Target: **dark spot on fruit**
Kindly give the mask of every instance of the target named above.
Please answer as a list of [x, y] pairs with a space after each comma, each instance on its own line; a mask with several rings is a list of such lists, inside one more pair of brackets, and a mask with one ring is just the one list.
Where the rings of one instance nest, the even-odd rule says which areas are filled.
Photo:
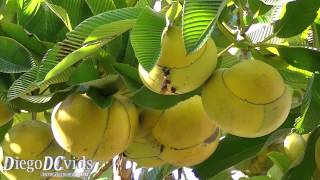
[[170, 69], [165, 67], [162, 68], [162, 69], [164, 76], [168, 76], [170, 73]]
[[172, 93], [176, 93], [176, 88], [175, 87], [171, 87], [171, 91]]
[[165, 79], [165, 83], [167, 84], [171, 84], [171, 80], [167, 79]]
[[160, 148], [160, 153], [162, 153], [164, 149], [164, 145], [161, 145]]
[[88, 149], [89, 148], [84, 148], [83, 151], [87, 151]]
[[204, 142], [208, 144], [209, 144], [216, 140], [220, 132], [219, 133], [219, 128], [216, 128], [214, 132], [212, 133], [210, 137], [207, 138]]

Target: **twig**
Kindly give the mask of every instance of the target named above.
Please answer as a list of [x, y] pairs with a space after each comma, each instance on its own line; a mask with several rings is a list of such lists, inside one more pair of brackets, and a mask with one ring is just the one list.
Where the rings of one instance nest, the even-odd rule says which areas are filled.
[[219, 57], [227, 51], [234, 46], [234, 43], [231, 43], [231, 44], [221, 51], [219, 52], [217, 56]]
[[112, 162], [114, 161], [111, 160], [103, 164], [93, 178], [93, 179], [97, 179], [98, 178], [106, 171], [112, 166]]

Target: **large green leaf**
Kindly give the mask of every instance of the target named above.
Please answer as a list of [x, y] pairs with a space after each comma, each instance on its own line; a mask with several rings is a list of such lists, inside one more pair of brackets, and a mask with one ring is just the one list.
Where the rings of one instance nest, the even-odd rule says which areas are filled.
[[316, 168], [315, 155], [315, 145], [320, 136], [320, 129], [319, 127], [314, 131], [313, 131], [308, 139], [305, 155], [303, 161], [297, 166], [290, 171], [286, 175], [283, 179], [286, 180], [308, 180], [312, 179], [314, 172]]
[[314, 73], [314, 75], [310, 78], [307, 91], [305, 95], [302, 107], [302, 117], [299, 118], [296, 127], [299, 131], [304, 133], [309, 132], [316, 128], [320, 123], [320, 118], [319, 120], [320, 114], [319, 108], [320, 106], [320, 74], [318, 73]]
[[38, 72], [39, 72], [39, 68], [38, 67], [34, 67], [27, 72], [25, 73], [21, 76], [17, 80], [13, 82], [12, 86], [9, 88], [8, 93], [8, 99], [9, 101], [19, 97], [33, 90], [37, 89], [37, 87], [34, 83], [37, 78]]
[[317, 12], [320, 6], [320, 1], [318, 0], [297, 0], [295, 1], [289, 2], [286, 6], [286, 10], [284, 16], [280, 20], [276, 22], [274, 31], [277, 35], [278, 37], [285, 38], [293, 36], [298, 34], [304, 31], [307, 27], [311, 25], [317, 16]]
[[138, 0], [137, 4], [136, 2], [136, 7], [147, 7], [145, 6], [153, 8], [155, 4], [156, 0]]
[[[92, 14], [89, 7], [85, 0], [51, 0], [52, 3], [61, 7], [66, 11], [70, 19], [73, 28], [74, 27], [75, 27], [86, 19], [92, 16]], [[65, 35], [64, 33], [63, 35]]]
[[114, 0], [98, 0], [100, 1], [94, 0], [86, 0], [87, 3], [91, 10], [94, 15], [96, 15], [103, 12], [111, 10], [116, 9], [116, 7], [113, 1]]
[[67, 30], [61, 20], [45, 5], [42, 0], [19, 0], [20, 6], [20, 7], [18, 11], [17, 22], [30, 32], [35, 34], [42, 40], [55, 42], [63, 37], [58, 33], [64, 29], [66, 32]]
[[59, 17], [68, 29], [70, 32], [72, 29], [72, 27], [68, 13], [67, 14], [66, 10], [59, 6], [55, 5], [51, 3], [47, 1], [44, 1], [45, 5], [58, 17]]
[[66, 35], [67, 37], [64, 41], [57, 43], [54, 48], [49, 51], [44, 59], [42, 64], [40, 68], [40, 72], [38, 77], [38, 81], [49, 80], [53, 77], [60, 73], [61, 73], [69, 67], [83, 58], [88, 56], [99, 48], [105, 44], [105, 42], [100, 42], [93, 44], [83, 44], [90, 34], [97, 28], [103, 25], [119, 21], [131, 19], [136, 19], [139, 14], [141, 10], [140, 8], [129, 8], [125, 9], [119, 9], [103, 13], [88, 19], [75, 28], [75, 29]]
[[145, 9], [141, 14], [138, 19], [135, 26], [132, 31], [131, 36], [131, 42], [136, 55], [140, 64], [147, 70], [151, 70], [158, 58], [160, 54], [161, 48], [161, 38], [163, 30], [165, 26], [165, 19], [163, 16], [149, 8], [145, 8]]
[[35, 64], [33, 58], [30, 52], [23, 46], [16, 41], [10, 38], [0, 36], [0, 72], [9, 73], [19, 73], [28, 71], [31, 67], [36, 65]]
[[85, 41], [84, 43], [90, 44], [91, 43], [99, 41], [109, 41], [122, 34], [127, 31], [133, 27], [136, 21], [135, 19], [129, 19], [127, 20], [123, 20], [107, 24], [100, 26], [93, 31], [88, 37]]
[[31, 51], [41, 56], [43, 56], [47, 50], [47, 48], [34, 34], [30, 34], [26, 32], [26, 31], [22, 26], [8, 22], [4, 21], [0, 21], [1, 29], [6, 35], [6, 36], [10, 37], [14, 39], [27, 48]]
[[118, 64], [114, 64], [113, 66], [115, 69], [120, 75], [122, 79], [126, 85], [128, 89], [132, 92], [134, 92], [141, 88], [143, 86], [139, 76], [138, 71], [137, 69], [127, 64], [116, 63]]
[[304, 47], [291, 47], [279, 46], [277, 49], [281, 57], [288, 63], [298, 68], [307, 70], [312, 72], [319, 71], [320, 69], [320, 50]]
[[140, 174], [141, 180], [162, 180], [166, 178], [172, 171], [176, 169], [177, 168], [171, 165], [163, 165], [163, 166], [151, 169], [151, 170], [142, 171], [142, 172], [141, 176]]
[[187, 99], [197, 94], [199, 94], [199, 89], [196, 90], [192, 92], [181, 95], [171, 96], [161, 95], [157, 93], [153, 92], [147, 88], [145, 87], [143, 87], [137, 91], [131, 98], [134, 103], [138, 105], [146, 108], [159, 109], [166, 109], [173, 106], [179, 102]]
[[223, 0], [185, 0], [183, 12], [183, 32], [185, 47], [189, 53], [194, 51], [201, 47], [206, 41], [210, 35], [212, 31], [217, 19], [216, 17], [220, 15], [227, 1]]

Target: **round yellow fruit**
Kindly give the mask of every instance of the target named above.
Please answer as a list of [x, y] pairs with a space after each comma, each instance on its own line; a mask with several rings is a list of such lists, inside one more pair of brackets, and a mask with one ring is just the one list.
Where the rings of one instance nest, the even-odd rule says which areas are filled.
[[[21, 161], [22, 160], [28, 161], [33, 160], [34, 165], [36, 161], [41, 162], [42, 165], [36, 166], [30, 166], [26, 168], [27, 163], [23, 168], [27, 169], [16, 169], [13, 166], [13, 169], [5, 170], [3, 173], [8, 179], [13, 180], [24, 180], [45, 179], [49, 177], [41, 177], [41, 173], [44, 166], [45, 158], [47, 155], [53, 158], [59, 156], [66, 156], [66, 152], [61, 148], [55, 142], [49, 125], [40, 121], [32, 120], [27, 120], [29, 121], [24, 121], [14, 126], [6, 133], [2, 146], [0, 153], [1, 158], [0, 159], [2, 167], [6, 167], [5, 164], [5, 158], [8, 156], [12, 158], [15, 158]], [[46, 172], [54, 172], [51, 169]], [[36, 169], [35, 167], [39, 167], [41, 169]], [[10, 166], [6, 168], [10, 168]]]
[[13, 110], [9, 108], [6, 104], [0, 101], [0, 126], [2, 126], [11, 120], [14, 114]]
[[134, 136], [138, 122], [138, 116], [137, 111], [134, 105], [124, 101], [114, 100], [110, 108], [102, 109], [95, 104], [88, 96], [76, 94], [71, 96], [70, 96], [56, 107], [52, 115], [52, 128], [54, 136], [59, 145], [71, 154], [78, 157], [85, 156], [94, 160], [109, 160], [116, 155], [123, 152], [134, 138]]
[[291, 133], [285, 138], [284, 143], [284, 150], [285, 154], [286, 154], [291, 162], [291, 166], [293, 167], [299, 164], [300, 164], [303, 159], [305, 151], [306, 145], [306, 143], [302, 135], [300, 135], [296, 133]]
[[228, 69], [221, 69], [216, 71], [203, 88], [202, 95], [202, 99], [204, 107], [209, 117], [215, 121], [221, 129], [231, 134], [243, 137], [259, 137], [270, 133], [279, 127], [286, 119], [289, 113], [292, 99], [291, 94], [285, 84], [279, 72], [271, 66], [260, 61], [254, 60], [246, 60]]
[[24, 121], [12, 127], [7, 133], [4, 138], [2, 145], [4, 151], [6, 155], [14, 157], [18, 157], [22, 159], [31, 159], [39, 155], [54, 141], [50, 127], [48, 124], [38, 121], [28, 120], [30, 121]]
[[160, 155], [160, 158], [171, 164], [179, 166], [192, 166], [200, 163], [206, 159], [214, 152], [217, 147], [219, 142], [220, 133], [214, 122], [208, 117], [203, 108], [200, 96], [194, 96], [181, 102], [170, 108], [162, 112], [152, 131], [152, 133], [157, 141], [164, 147]]
[[157, 93], [168, 95], [181, 94], [189, 92], [198, 88], [206, 81], [215, 69], [217, 62], [217, 49], [214, 42], [211, 38], [196, 52], [189, 54], [186, 52], [183, 40], [182, 32], [180, 27], [172, 27], [165, 32], [162, 39], [162, 45], [160, 57], [153, 69], [149, 72], [144, 69], [140, 64], [139, 67], [139, 74], [142, 81], [147, 88]]

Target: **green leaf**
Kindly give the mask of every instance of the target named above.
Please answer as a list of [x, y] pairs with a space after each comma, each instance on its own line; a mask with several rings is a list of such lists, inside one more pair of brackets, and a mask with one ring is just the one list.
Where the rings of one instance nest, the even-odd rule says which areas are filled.
[[312, 77], [313, 78], [310, 78], [306, 94], [305, 95], [301, 110], [302, 116], [298, 120], [297, 124], [295, 126], [300, 132], [304, 132], [306, 133], [311, 131], [317, 127], [320, 123], [320, 118], [319, 120], [320, 114], [319, 108], [320, 106], [320, 74], [318, 73], [314, 73]]
[[122, 34], [132, 28], [136, 22], [136, 20], [134, 19], [130, 19], [126, 20], [123, 20], [115, 22], [114, 22], [100, 26], [93, 31], [84, 42], [85, 44], [89, 44], [93, 42], [99, 41], [103, 41], [107, 42]]
[[218, 174], [218, 173], [239, 163], [242, 161], [254, 156], [263, 148], [268, 146], [277, 139], [285, 137], [290, 131], [290, 129], [281, 129], [276, 131], [270, 135], [257, 138], [243, 138], [235, 136], [228, 135], [221, 139], [218, 147], [214, 153], [206, 160], [200, 164], [195, 166], [193, 170], [197, 177], [201, 179], [207, 179]]
[[14, 24], [9, 22], [3, 21], [0, 22], [1, 29], [4, 33], [5, 31], [6, 36], [10, 37], [14, 39], [30, 50], [36, 53], [41, 56], [44, 55], [47, 50], [47, 49], [41, 41], [33, 34], [28, 34], [24, 28], [22, 26]]
[[261, 15], [263, 15], [267, 13], [272, 7], [273, 6], [267, 5], [264, 3], [258, 0], [248, 0], [248, 4], [250, 9], [253, 14], [256, 14], [256, 16]]
[[47, 81], [60, 74], [79, 61], [86, 57], [87, 57], [95, 52], [96, 52], [106, 43], [104, 40], [103, 42], [90, 45], [87, 45], [80, 48], [69, 54], [58, 63], [54, 68], [49, 71], [45, 77], [44, 81]]
[[37, 78], [38, 72], [39, 72], [39, 68], [38, 67], [34, 67], [27, 72], [20, 76], [11, 86], [8, 91], [8, 99], [9, 101], [14, 99], [20, 97], [20, 96], [32, 91], [33, 90], [37, 89], [37, 87], [34, 83]]
[[0, 72], [9, 73], [19, 73], [28, 71], [32, 66], [35, 66], [34, 60], [31, 54], [24, 46], [20, 44], [16, 41], [10, 38], [0, 36]]
[[157, 93], [151, 91], [145, 87], [143, 87], [137, 91], [131, 98], [134, 103], [145, 108], [158, 109], [163, 110], [161, 109], [166, 109], [173, 106], [179, 102], [187, 99], [197, 94], [199, 94], [199, 89], [192, 92], [181, 95], [171, 96], [161, 95]]
[[[136, 19], [139, 14], [141, 10], [140, 8], [126, 8], [124, 9], [119, 9], [106, 12], [92, 17], [88, 19], [75, 28], [74, 30], [67, 34], [67, 38], [61, 42], [57, 43], [47, 54], [44, 58], [40, 67], [40, 71], [38, 76], [37, 81], [45, 83], [44, 78], [49, 79], [54, 76], [60, 73], [63, 73], [64, 70], [68, 70], [69, 67], [83, 58], [89, 55], [94, 52], [99, 48], [96, 48], [105, 44], [101, 43], [90, 45], [84, 45], [83, 43], [88, 36], [98, 27], [102, 25], [110, 23], [127, 19]], [[57, 81], [51, 80], [51, 83], [56, 83], [62, 81]], [[65, 76], [66, 77], [65, 81], [69, 79]], [[60, 60], [65, 59], [64, 62]], [[51, 71], [51, 73], [47, 73]]]
[[9, 122], [4, 125], [0, 127], [0, 140], [1, 144], [3, 140], [5, 136], [5, 135], [12, 126], [13, 122], [11, 119]]
[[[20, 2], [20, 7], [18, 10], [17, 22], [30, 32], [36, 34], [41, 40], [54, 42], [61, 39], [62, 35], [58, 34], [64, 29], [67, 30], [62, 22], [45, 4], [42, 0], [19, 0]], [[40, 26], [41, 28], [38, 27]]]
[[289, 170], [290, 166], [290, 162], [291, 164], [290, 160], [286, 154], [280, 152], [272, 151], [267, 154], [268, 158], [272, 160], [273, 163], [279, 167], [282, 171], [283, 172], [285, 173]]
[[226, 3], [226, 0], [185, 0], [183, 12], [183, 33], [185, 46], [188, 53], [195, 51], [201, 47], [205, 43], [209, 37], [214, 27], [216, 22]]
[[66, 11], [66, 10], [61, 7], [48, 2], [48, 0], [46, 0], [45, 3], [45, 4], [53, 13], [59, 17], [68, 29], [70, 31], [72, 30], [72, 26], [67, 12]]
[[145, 8], [145, 9], [141, 14], [137, 20], [136, 24], [132, 31], [131, 36], [131, 42], [136, 55], [139, 62], [147, 71], [150, 71], [156, 62], [159, 57], [161, 49], [161, 38], [165, 24], [165, 19], [163, 16], [149, 8]]
[[141, 180], [162, 180], [169, 175], [172, 171], [176, 169], [177, 168], [171, 165], [163, 165], [163, 166], [151, 169], [151, 170], [142, 171], [143, 174], [141, 176], [140, 174]]
[[136, 2], [136, 7], [149, 7], [153, 8], [155, 4], [155, 2], [158, 0], [138, 0], [137, 4]]
[[116, 63], [118, 64], [114, 64], [113, 66], [115, 69], [121, 76], [126, 85], [131, 92], [135, 92], [136, 91], [143, 86], [139, 76], [138, 70], [135, 68], [127, 64]]
[[[22, 98], [16, 98], [10, 101], [10, 105], [17, 109], [28, 110], [26, 111], [33, 112], [42, 112], [49, 109], [53, 108], [56, 105], [63, 100], [73, 92], [73, 90], [71, 90], [67, 92], [60, 92], [52, 94], [52, 96], [49, 100], [45, 97], [44, 96], [45, 100], [44, 103], [38, 103], [30, 102], [30, 100], [33, 101], [31, 96], [28, 100], [26, 100]], [[41, 100], [42, 97], [36, 97], [36, 96], [32, 98], [34, 98], [40, 100]]]
[[[51, 0], [53, 4], [57, 5], [65, 9], [70, 19], [72, 27], [75, 27], [86, 19], [92, 16], [92, 14], [89, 7], [85, 0]], [[98, 0], [101, 1], [103, 0]], [[64, 33], [63, 35], [65, 35]]]
[[320, 129], [319, 127], [313, 131], [309, 137], [308, 140], [306, 148], [306, 152], [303, 160], [300, 164], [289, 171], [283, 179], [286, 180], [308, 180], [312, 179], [314, 172], [316, 168], [315, 155], [315, 145], [320, 136]]
[[288, 63], [295, 67], [313, 72], [318, 71], [320, 70], [320, 60], [319, 62], [320, 56], [320, 50], [310, 48], [300, 47], [291, 47], [279, 46], [277, 49], [279, 53], [281, 58], [282, 58]]
[[103, 109], [106, 108], [110, 107], [112, 105], [112, 101], [113, 99], [112, 94], [105, 93], [105, 91], [95, 88], [89, 88], [89, 89], [86, 93], [88, 96], [92, 98], [95, 103], [96, 104]]
[[94, 15], [101, 14], [99, 13], [105, 12], [107, 11], [116, 9], [116, 7], [113, 1], [114, 0], [98, 0], [100, 1], [94, 0], [85, 0], [91, 10]]
[[69, 83], [73, 85], [79, 84], [87, 82], [98, 79], [99, 77], [99, 72], [93, 60], [89, 60], [82, 62], [72, 73], [69, 79]]
[[320, 1], [318, 0], [298, 0], [287, 3], [286, 7], [286, 11], [284, 15], [280, 20], [275, 23], [275, 27], [274, 31], [277, 35], [278, 37], [283, 38], [291, 37], [298, 34], [302, 32], [309, 26], [312, 24], [317, 16], [317, 12], [320, 6]]

